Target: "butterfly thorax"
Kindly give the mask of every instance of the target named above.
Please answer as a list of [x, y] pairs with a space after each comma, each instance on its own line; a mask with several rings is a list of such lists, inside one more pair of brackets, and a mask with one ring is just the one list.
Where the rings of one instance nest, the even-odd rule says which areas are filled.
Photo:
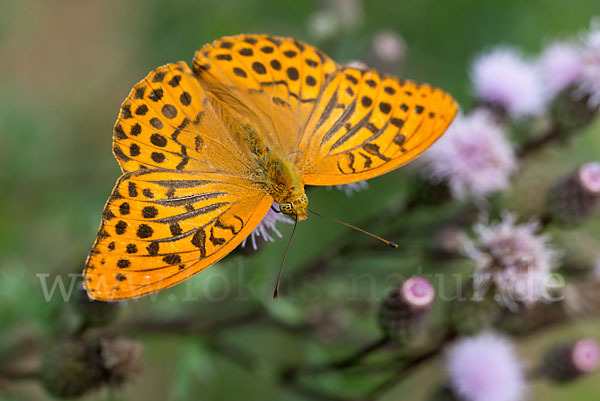
[[264, 190], [268, 192], [279, 205], [282, 213], [289, 215], [300, 220], [305, 220], [307, 216], [308, 199], [304, 190], [304, 185], [294, 163], [288, 161], [270, 148], [256, 132], [253, 128], [246, 127], [245, 131], [244, 141], [253, 155], [257, 165], [257, 170], [260, 176], [258, 181]]
[[270, 185], [269, 192], [275, 201], [279, 204], [281, 212], [299, 220], [305, 220], [307, 216], [308, 199], [304, 190], [304, 186], [296, 169], [292, 163], [283, 160], [275, 155], [271, 155], [267, 165], [267, 175]]

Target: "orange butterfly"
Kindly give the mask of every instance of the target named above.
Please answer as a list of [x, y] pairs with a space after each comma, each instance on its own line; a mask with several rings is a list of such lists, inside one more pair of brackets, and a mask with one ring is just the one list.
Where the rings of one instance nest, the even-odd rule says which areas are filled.
[[196, 51], [192, 72], [184, 61], [159, 67], [136, 85], [122, 105], [120, 115], [114, 127], [113, 151], [123, 171], [105, 207], [100, 228], [84, 269], [84, 285], [90, 297], [101, 300], [117, 300], [142, 296], [177, 284], [220, 260], [240, 244], [262, 220], [275, 200], [282, 212], [299, 220], [306, 220], [308, 200], [303, 185], [331, 185], [351, 183], [384, 174], [414, 159], [443, 134], [457, 112], [457, 104], [447, 93], [424, 84], [405, 81], [367, 69], [363, 70], [338, 65], [317, 49], [293, 39], [260, 35], [240, 35], [220, 39]]

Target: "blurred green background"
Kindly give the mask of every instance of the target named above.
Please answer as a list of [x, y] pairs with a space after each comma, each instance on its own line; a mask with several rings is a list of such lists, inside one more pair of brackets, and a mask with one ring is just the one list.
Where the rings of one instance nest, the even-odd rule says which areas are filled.
[[[2, 0], [0, 16], [0, 244], [0, 361], [14, 349], [22, 349], [18, 357], [25, 366], [36, 366], [40, 351], [75, 327], [77, 318], [58, 296], [45, 303], [38, 274], [49, 274], [49, 282], [61, 274], [69, 286], [68, 273], [79, 273], [95, 236], [104, 204], [120, 171], [111, 153], [112, 128], [121, 103], [135, 83], [160, 64], [182, 60], [191, 63], [195, 49], [222, 36], [243, 33], [266, 33], [289, 36], [321, 46], [331, 57], [340, 62], [368, 57], [372, 38], [381, 30], [393, 30], [403, 37], [407, 47], [406, 61], [390, 73], [443, 87], [468, 108], [473, 98], [467, 74], [472, 57], [496, 44], [513, 44], [534, 55], [550, 40], [578, 36], [600, 10], [598, 0], [499, 0], [495, 1], [369, 0], [359, 4], [358, 19], [351, 27], [325, 41], [312, 32], [311, 18], [323, 5], [318, 1], [247, 0], [193, 1], [126, 0], [115, 1], [33, 0]], [[279, 367], [326, 360], [331, 356], [342, 356], [378, 335], [375, 319], [377, 305], [393, 283], [393, 275], [423, 271], [440, 272], [425, 256], [430, 235], [403, 235], [399, 254], [369, 250], [348, 259], [335, 259], [330, 269], [307, 280], [291, 280], [312, 260], [348, 232], [345, 228], [313, 218], [299, 226], [284, 274], [291, 278], [282, 301], [271, 302], [272, 285], [286, 241], [280, 240], [253, 256], [234, 255], [186, 283], [148, 299], [127, 303], [115, 330], [130, 331], [147, 346], [143, 372], [119, 390], [95, 392], [85, 400], [170, 400], [307, 399], [276, 385]], [[569, 148], [553, 147], [529, 160], [515, 181], [517, 191], [502, 198], [502, 202], [526, 216], [536, 213], [543, 200], [531, 185], [551, 181], [578, 164], [600, 156], [598, 124], [584, 132]], [[314, 209], [354, 224], [390, 208], [406, 197], [413, 170], [409, 168], [371, 181], [370, 188], [349, 198], [341, 192], [318, 188], [308, 193]], [[127, 322], [149, 319], [158, 321], [191, 316], [200, 326], [258, 309], [269, 318], [251, 319], [240, 327], [184, 333], [131, 329]], [[442, 361], [438, 359], [389, 392], [383, 399], [420, 400], [432, 392], [444, 376]], [[591, 400], [600, 397], [600, 374], [565, 387], [535, 384], [529, 398], [536, 400]], [[599, 325], [585, 321], [522, 340], [522, 356], [530, 365], [544, 345], [571, 335], [600, 338]], [[332, 373], [317, 379], [316, 386], [344, 386], [347, 396], [370, 387], [373, 377], [357, 374], [347, 377]], [[1, 400], [51, 400], [36, 382], [21, 381], [0, 392]], [[437, 218], [448, 210], [415, 213], [404, 226], [418, 233], [420, 225]], [[596, 220], [584, 226], [579, 234], [599, 238], [600, 225]], [[252, 358], [251, 369], [243, 368], [222, 349]], [[374, 274], [375, 282], [360, 279], [365, 272]]]

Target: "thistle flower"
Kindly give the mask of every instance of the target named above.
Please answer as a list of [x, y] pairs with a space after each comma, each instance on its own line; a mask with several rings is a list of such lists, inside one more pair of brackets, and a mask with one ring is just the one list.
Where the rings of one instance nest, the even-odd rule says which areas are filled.
[[580, 166], [573, 172], [560, 180], [553, 186], [548, 195], [548, 202], [549, 212], [555, 221], [564, 224], [576, 224], [581, 222], [591, 215], [600, 201], [600, 163], [593, 162], [589, 162]]
[[413, 339], [415, 334], [422, 328], [433, 305], [435, 294], [435, 289], [427, 279], [423, 277], [413, 277], [408, 279], [401, 284], [392, 289], [384, 301], [381, 307], [379, 317], [379, 324], [385, 334], [390, 338], [399, 343], [406, 343]]
[[471, 74], [471, 78], [478, 98], [487, 103], [500, 107], [508, 112], [513, 117], [519, 117], [527, 115], [540, 115], [544, 110], [545, 102], [544, 89], [540, 74], [534, 65], [523, 57], [517, 50], [507, 47], [499, 47], [489, 52], [481, 55], [474, 61]]
[[49, 348], [43, 358], [41, 369], [41, 379], [42, 383], [49, 393], [62, 398], [80, 396], [106, 384], [118, 385], [129, 379], [141, 370], [143, 349], [142, 345], [135, 341], [121, 337], [102, 335], [98, 337], [88, 336], [82, 339], [70, 340], [60, 343]]
[[406, 54], [406, 44], [403, 38], [397, 33], [393, 31], [381, 31], [373, 39], [372, 43], [375, 56], [380, 60], [389, 65], [399, 64], [404, 58]]
[[447, 367], [450, 377], [450, 384], [453, 391], [459, 398], [468, 401], [517, 401], [523, 399], [525, 392], [525, 377], [521, 366], [514, 353], [512, 345], [503, 339], [489, 333], [463, 339], [452, 346], [447, 356]]
[[321, 9], [319, 10], [310, 17], [308, 23], [309, 30], [316, 39], [323, 40], [329, 39], [341, 32], [351, 30], [357, 27], [363, 21], [363, 9], [361, 0], [323, 0]]
[[556, 345], [547, 351], [543, 359], [542, 370], [546, 376], [555, 381], [562, 382], [571, 381], [591, 372], [597, 370], [600, 365], [600, 346], [594, 339], [583, 339], [575, 342]]
[[292, 220], [288, 218], [279, 211], [279, 206], [275, 201], [267, 214], [259, 224], [242, 243], [242, 247], [245, 247], [249, 239], [254, 251], [258, 250], [257, 240], [261, 239], [266, 242], [274, 242], [275, 239], [271, 236], [273, 233], [282, 239], [282, 235], [276, 227], [277, 222], [282, 222], [292, 224]]
[[556, 94], [569, 86], [579, 79], [582, 73], [583, 67], [581, 53], [580, 49], [574, 45], [566, 42], [555, 42], [546, 47], [537, 61], [537, 65], [540, 71], [546, 90], [546, 95], [549, 99], [553, 98]]
[[69, 341], [50, 347], [46, 352], [42, 361], [41, 374], [41, 382], [48, 392], [54, 396], [63, 398], [80, 396], [93, 389], [97, 388], [102, 382], [101, 372], [90, 366], [89, 359], [89, 353], [85, 344], [80, 341]]
[[582, 60], [583, 66], [581, 76], [579, 80], [578, 93], [582, 96], [589, 96], [588, 105], [591, 109], [598, 109], [600, 106], [600, 19], [594, 19], [591, 24], [590, 31], [585, 39], [585, 44], [583, 49]]
[[475, 240], [464, 239], [464, 253], [476, 263], [476, 268], [474, 278], [474, 286], [476, 291], [485, 292], [491, 284], [496, 292], [495, 299], [511, 309], [516, 309], [518, 300], [528, 306], [539, 300], [546, 294], [547, 286], [551, 283], [550, 276], [552, 269], [556, 267], [559, 259], [559, 252], [550, 247], [548, 236], [535, 234], [541, 228], [537, 220], [522, 224], [516, 224], [516, 215], [505, 213], [501, 221], [494, 224], [480, 222], [474, 226]]
[[491, 193], [505, 189], [509, 186], [509, 177], [517, 168], [514, 152], [504, 135], [503, 129], [494, 121], [490, 113], [480, 109], [467, 116], [458, 116], [446, 133], [440, 140], [424, 153], [423, 160], [426, 164], [426, 169], [430, 174], [431, 180], [443, 181], [447, 183], [454, 198], [463, 199], [469, 194], [477, 198], [483, 198]]
[[104, 372], [104, 381], [110, 384], [120, 384], [129, 379], [136, 374], [140, 372], [142, 368], [143, 348], [141, 344], [133, 340], [121, 337], [106, 337], [99, 340], [99, 351], [102, 361], [102, 368]]

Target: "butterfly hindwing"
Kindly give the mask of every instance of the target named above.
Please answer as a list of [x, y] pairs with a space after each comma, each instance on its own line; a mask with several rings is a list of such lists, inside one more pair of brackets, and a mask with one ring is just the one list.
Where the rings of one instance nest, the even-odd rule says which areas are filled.
[[441, 136], [459, 109], [456, 103], [447, 93], [425, 84], [419, 84], [380, 74], [372, 69], [341, 68], [324, 89], [315, 110], [302, 135], [300, 146], [303, 151], [302, 156], [297, 162], [302, 172], [305, 185], [327, 185], [344, 184], [374, 177], [392, 170], [414, 159]]
[[193, 275], [221, 259], [243, 241], [264, 217], [273, 201], [265, 192], [253, 189], [244, 181], [233, 176], [211, 173], [187, 173], [168, 170], [138, 170], [124, 175], [119, 179], [105, 208], [98, 236], [86, 263], [84, 274], [84, 286], [94, 299], [113, 300], [136, 297], [169, 287]]

